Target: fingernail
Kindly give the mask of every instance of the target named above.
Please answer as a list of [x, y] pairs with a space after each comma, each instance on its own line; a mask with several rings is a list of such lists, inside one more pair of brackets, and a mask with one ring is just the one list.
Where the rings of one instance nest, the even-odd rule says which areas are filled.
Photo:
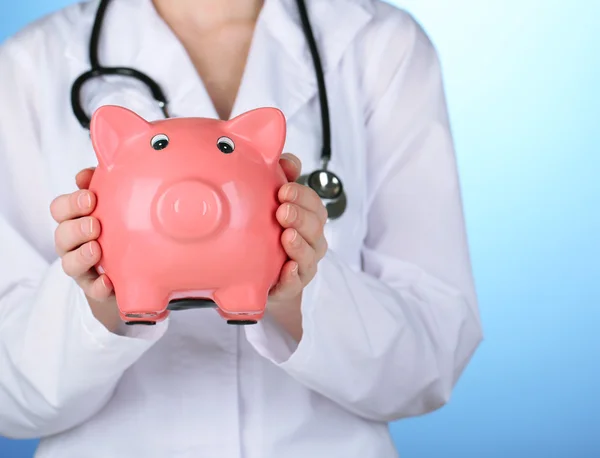
[[286, 193], [286, 200], [292, 202], [296, 200], [298, 193], [297, 187], [292, 185], [290, 185], [287, 190]]
[[298, 271], [298, 267], [299, 267], [297, 263], [295, 263], [291, 271], [292, 274], [295, 275], [296, 275]]
[[84, 192], [79, 195], [77, 200], [79, 208], [82, 209], [88, 209], [91, 205], [91, 198], [89, 194], [90, 193]]
[[298, 236], [298, 231], [294, 230], [293, 233], [293, 235], [290, 241], [291, 244], [295, 246], [299, 245], [300, 239]]
[[293, 222], [296, 219], [297, 213], [296, 209], [291, 205], [287, 205], [287, 208], [285, 220], [289, 222]]
[[81, 221], [81, 226], [82, 232], [86, 235], [91, 235], [93, 232], [93, 220], [90, 218], [85, 218], [85, 219]]
[[91, 258], [94, 256], [95, 252], [93, 246], [93, 244], [89, 243], [84, 250], [84, 254], [86, 258]]

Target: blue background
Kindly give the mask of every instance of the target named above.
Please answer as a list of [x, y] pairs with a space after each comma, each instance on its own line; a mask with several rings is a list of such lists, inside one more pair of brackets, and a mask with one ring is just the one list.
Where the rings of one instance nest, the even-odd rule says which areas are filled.
[[[464, 192], [464, 201], [486, 339], [459, 383], [450, 404], [435, 413], [391, 425], [402, 458], [522, 458], [600, 458], [600, 346], [596, 331], [600, 320], [600, 82], [600, 2], [596, 0], [572, 0], [568, 2], [532, 0], [483, 1], [479, 0], [409, 0], [396, 3], [412, 12], [430, 34], [442, 58]], [[72, 2], [53, 0], [2, 1], [0, 20], [0, 41], [33, 19]], [[0, 458], [31, 458], [36, 443], [0, 440]]]

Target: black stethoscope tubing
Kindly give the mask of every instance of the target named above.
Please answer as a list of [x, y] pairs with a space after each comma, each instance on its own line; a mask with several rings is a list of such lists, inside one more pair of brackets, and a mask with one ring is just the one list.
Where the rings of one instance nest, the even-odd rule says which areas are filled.
[[[300, 182], [312, 188], [321, 198], [329, 201], [326, 205], [330, 219], [336, 219], [344, 212], [346, 205], [346, 196], [340, 179], [332, 172], [326, 169], [331, 159], [331, 138], [330, 121], [327, 94], [323, 70], [317, 47], [308, 16], [304, 0], [297, 0], [302, 25], [309, 47], [315, 69], [320, 103], [322, 126], [322, 149], [321, 154], [322, 168], [299, 178]], [[117, 76], [132, 77], [147, 85], [165, 117], [170, 118], [167, 99], [161, 88], [152, 78], [137, 70], [127, 67], [105, 67], [101, 65], [98, 57], [99, 41], [106, 10], [111, 0], [100, 0], [93, 27], [89, 47], [89, 57], [91, 68], [79, 76], [72, 85], [71, 96], [71, 102], [74, 115], [83, 128], [89, 130], [91, 121], [81, 106], [80, 93], [83, 86], [86, 82], [96, 77], [107, 76]]]

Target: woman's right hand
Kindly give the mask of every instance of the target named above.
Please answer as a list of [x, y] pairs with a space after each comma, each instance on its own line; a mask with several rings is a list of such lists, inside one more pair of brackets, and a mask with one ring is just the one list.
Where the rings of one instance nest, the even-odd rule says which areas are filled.
[[96, 197], [94, 193], [88, 190], [94, 168], [83, 170], [76, 175], [76, 182], [79, 190], [72, 193], [59, 196], [51, 202], [50, 208], [52, 216], [58, 224], [55, 233], [55, 245], [57, 253], [61, 257], [63, 269], [67, 275], [73, 278], [82, 289], [88, 300], [94, 316], [110, 330], [114, 332], [120, 321], [112, 284], [105, 274], [99, 275], [94, 268], [101, 258], [101, 249], [97, 239], [101, 232], [100, 222], [90, 215], [94, 210], [96, 203]]

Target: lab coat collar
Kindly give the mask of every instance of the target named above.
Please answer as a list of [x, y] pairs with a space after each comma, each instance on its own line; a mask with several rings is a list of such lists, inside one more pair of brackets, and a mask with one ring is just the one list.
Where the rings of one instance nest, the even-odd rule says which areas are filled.
[[[111, 3], [106, 13], [99, 51], [101, 63], [106, 66], [129, 66], [148, 74], [160, 84], [167, 95], [172, 116], [195, 116], [218, 117], [212, 103], [185, 50], [169, 28], [156, 12], [151, 0], [119, 0]], [[302, 105], [316, 95], [318, 89], [310, 53], [302, 28], [295, 0], [265, 0], [257, 25], [244, 76], [231, 117], [260, 106], [275, 106], [282, 110], [289, 120]], [[317, 40], [327, 84], [331, 83], [330, 76], [349, 45], [373, 14], [371, 0], [306, 0], [313, 30]], [[150, 118], [158, 119], [162, 116], [145, 88], [130, 78], [107, 78], [86, 84], [83, 95], [84, 108], [89, 113], [101, 105], [113, 103], [127, 106]], [[77, 66], [84, 70], [89, 68], [87, 45], [82, 47], [80, 43], [71, 43], [66, 49], [67, 58], [77, 62]], [[91, 21], [83, 21], [79, 36], [88, 41], [97, 5], [97, 0], [84, 5]]]

